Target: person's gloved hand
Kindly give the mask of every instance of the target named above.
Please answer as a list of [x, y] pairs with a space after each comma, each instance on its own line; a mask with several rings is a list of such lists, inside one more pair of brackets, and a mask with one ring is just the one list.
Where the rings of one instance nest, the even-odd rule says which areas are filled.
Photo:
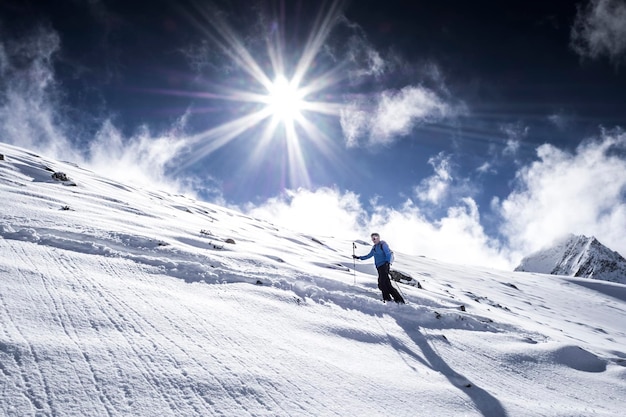
[[360, 259], [360, 256], [354, 255], [353, 253], [353, 259]]

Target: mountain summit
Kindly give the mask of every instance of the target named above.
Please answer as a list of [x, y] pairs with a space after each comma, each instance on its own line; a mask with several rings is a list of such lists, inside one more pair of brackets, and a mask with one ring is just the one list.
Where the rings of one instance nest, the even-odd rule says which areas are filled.
[[590, 278], [621, 283], [626, 283], [626, 259], [619, 254], [603, 245], [594, 237], [579, 236], [571, 234], [553, 246], [536, 252], [522, 259], [520, 264], [514, 271], [522, 271]]

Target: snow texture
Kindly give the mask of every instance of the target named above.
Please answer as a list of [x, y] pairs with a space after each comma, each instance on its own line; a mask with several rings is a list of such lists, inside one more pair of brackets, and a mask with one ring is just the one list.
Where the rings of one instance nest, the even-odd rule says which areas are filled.
[[[494, 270], [443, 263], [432, 259], [396, 253], [396, 266], [424, 288], [397, 282], [409, 305], [382, 304], [372, 263], [352, 261], [352, 242], [286, 230], [228, 209], [189, 198], [115, 182], [69, 163], [46, 159], [14, 146], [0, 145], [0, 272], [0, 416], [309, 416], [617, 416], [623, 413], [626, 394], [626, 285], [579, 278]], [[357, 253], [365, 254], [370, 248], [356, 236]], [[53, 179], [55, 172], [64, 172], [67, 178]]]

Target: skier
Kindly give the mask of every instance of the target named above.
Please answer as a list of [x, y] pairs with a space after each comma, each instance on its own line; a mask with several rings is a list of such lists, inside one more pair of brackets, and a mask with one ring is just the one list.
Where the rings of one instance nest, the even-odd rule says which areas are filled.
[[396, 288], [392, 286], [389, 275], [391, 259], [392, 253], [388, 245], [385, 241], [381, 241], [379, 233], [372, 233], [371, 237], [373, 244], [372, 248], [368, 254], [363, 256], [360, 256], [353, 254], [353, 259], [366, 260], [373, 256], [376, 268], [378, 272], [378, 288], [381, 290], [384, 302], [393, 300], [399, 304], [404, 304], [405, 301]]

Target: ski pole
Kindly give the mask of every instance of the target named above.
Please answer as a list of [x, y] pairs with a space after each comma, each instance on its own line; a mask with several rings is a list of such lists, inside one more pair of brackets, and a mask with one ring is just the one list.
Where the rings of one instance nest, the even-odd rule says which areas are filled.
[[[408, 305], [408, 301], [406, 297], [401, 289], [400, 284], [399, 286], [400, 282], [398, 280], [395, 286], [395, 287], [399, 292], [402, 297], [405, 301]], [[392, 284], [393, 286], [393, 283]]]
[[354, 281], [354, 285], [356, 285], [356, 267], [355, 254], [355, 250], [356, 246], [354, 242], [353, 243], [353, 267]]

